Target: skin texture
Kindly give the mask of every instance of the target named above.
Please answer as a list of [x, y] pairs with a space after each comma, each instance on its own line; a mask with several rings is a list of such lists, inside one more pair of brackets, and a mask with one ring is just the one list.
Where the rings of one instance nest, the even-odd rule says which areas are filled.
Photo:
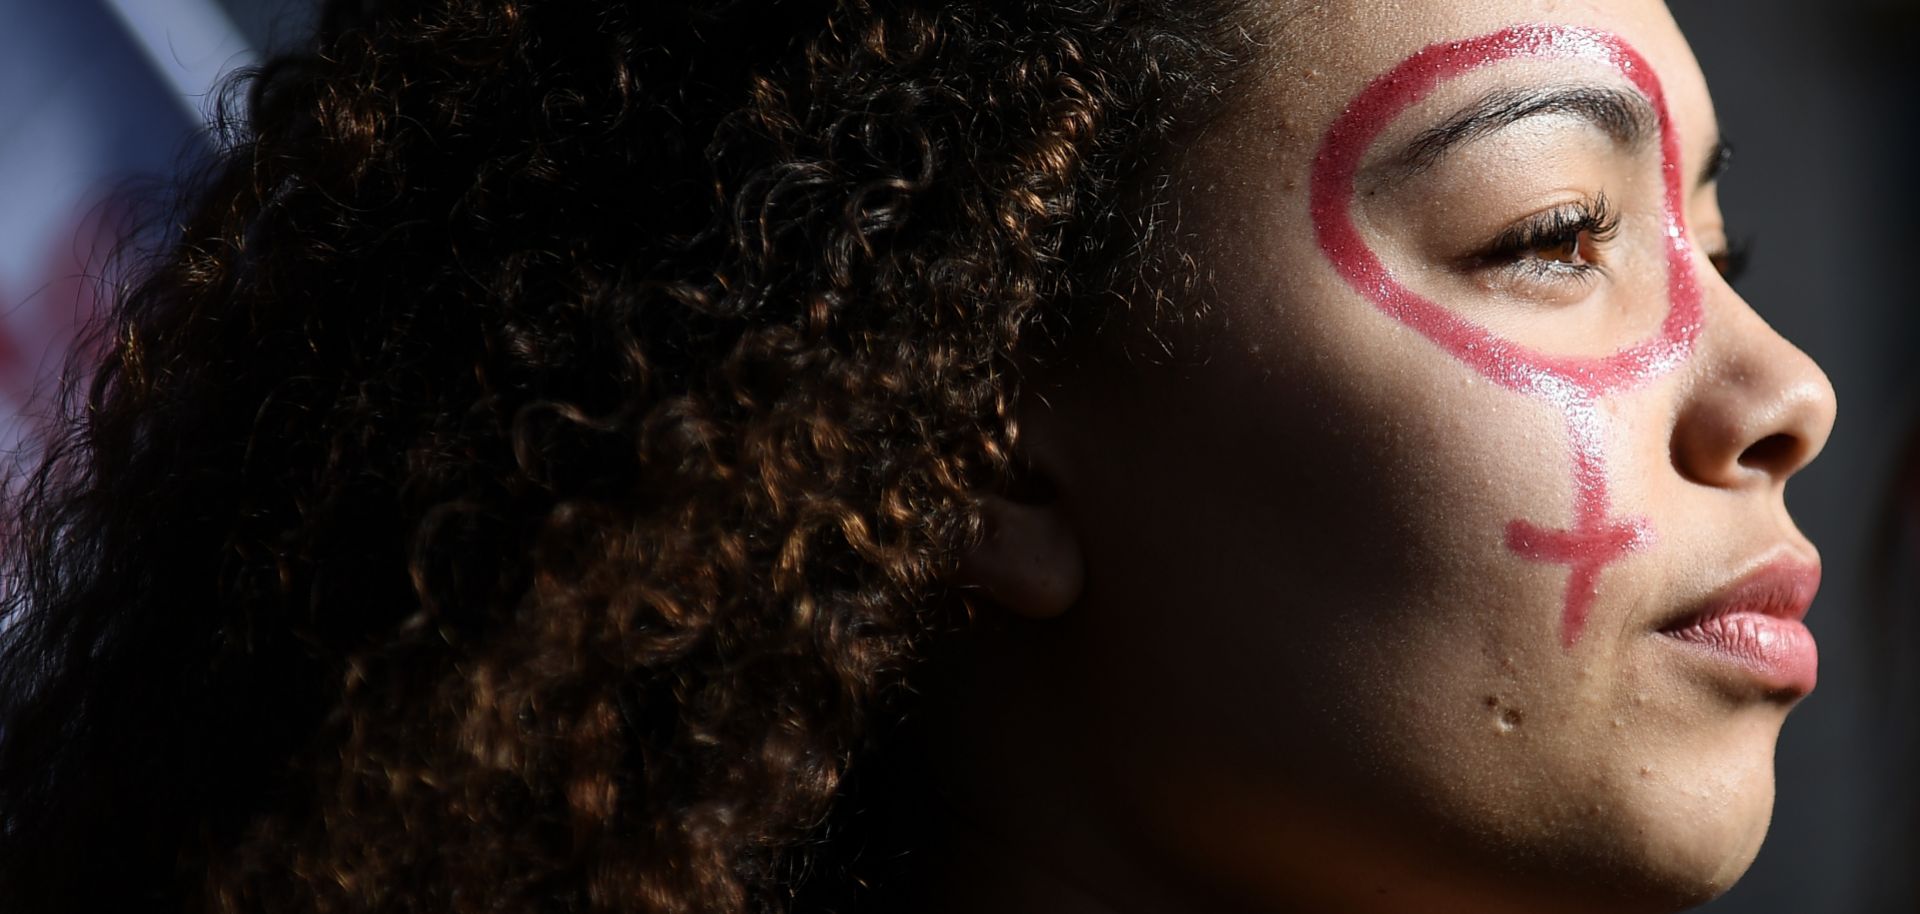
[[[1127, 321], [1037, 373], [1021, 412], [1022, 447], [1037, 483], [987, 506], [995, 531], [966, 573], [1015, 616], [952, 665], [967, 698], [943, 732], [955, 802], [972, 821], [957, 843], [954, 910], [1676, 911], [1723, 892], [1748, 866], [1764, 837], [1773, 799], [1772, 750], [1785, 714], [1799, 697], [1679, 649], [1657, 630], [1738, 578], [1772, 561], [1818, 562], [1784, 510], [1784, 485], [1823, 446], [1835, 414], [1827, 379], [1715, 273], [1727, 242], [1712, 183], [1695, 186], [1719, 137], [1702, 73], [1659, 2], [1314, 2], [1269, 8], [1274, 66], [1256, 75], [1221, 121], [1182, 151], [1167, 208], [1202, 280], [1172, 303], [1187, 319]], [[1564, 638], [1568, 567], [1525, 559], [1504, 532], [1515, 517], [1563, 527], [1576, 509], [1567, 413], [1486, 379], [1358, 294], [1316, 243], [1308, 204], [1313, 161], [1328, 128], [1349, 100], [1401, 60], [1438, 43], [1528, 23], [1566, 24], [1613, 33], [1649, 60], [1666, 92], [1686, 180], [1683, 215], [1700, 284], [1702, 324], [1687, 356], [1670, 370], [1597, 401], [1613, 513], [1643, 519], [1653, 535], [1597, 576], [1582, 635]], [[1603, 357], [1656, 334], [1669, 310], [1659, 143], [1629, 148], [1587, 121], [1561, 114], [1530, 119], [1467, 143], [1415, 175], [1369, 184], [1365, 170], [1487, 92], [1578, 84], [1628, 88], [1617, 70], [1571, 61], [1508, 61], [1450, 80], [1387, 127], [1367, 162], [1353, 208], [1359, 228], [1394, 274], [1491, 333], [1543, 354]], [[1609, 239], [1584, 238], [1577, 255], [1600, 269], [1575, 280], [1538, 266], [1552, 251], [1488, 264], [1483, 252], [1502, 231], [1546, 209], [1604, 193], [1621, 225]]]

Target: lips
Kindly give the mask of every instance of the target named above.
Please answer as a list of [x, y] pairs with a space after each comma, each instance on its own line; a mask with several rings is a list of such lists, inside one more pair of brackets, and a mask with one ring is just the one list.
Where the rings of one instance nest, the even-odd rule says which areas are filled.
[[1820, 566], [1782, 561], [1766, 565], [1714, 594], [1683, 617], [1661, 629], [1659, 633], [1755, 680], [1770, 692], [1802, 696], [1813, 690], [1817, 679], [1818, 655], [1815, 641], [1802, 621], [1820, 585]]

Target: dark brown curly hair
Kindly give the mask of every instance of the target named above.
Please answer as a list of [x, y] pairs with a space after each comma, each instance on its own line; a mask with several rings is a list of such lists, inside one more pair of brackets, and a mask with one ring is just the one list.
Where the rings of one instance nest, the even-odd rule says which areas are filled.
[[981, 532], [977, 495], [1007, 485], [1015, 462], [1012, 402], [1033, 331], [1089, 323], [1154, 245], [1143, 194], [1166, 145], [1217, 108], [1251, 42], [1226, 0], [400, 0], [327, 6], [313, 45], [272, 61], [229, 94], [226, 151], [190, 195], [161, 252], [100, 325], [103, 356], [36, 463], [13, 476], [0, 671], [0, 906], [7, 911], [743, 912], [862, 901], [846, 787], [902, 712], [908, 677], [929, 636], [965, 622], [964, 603], [945, 579]]

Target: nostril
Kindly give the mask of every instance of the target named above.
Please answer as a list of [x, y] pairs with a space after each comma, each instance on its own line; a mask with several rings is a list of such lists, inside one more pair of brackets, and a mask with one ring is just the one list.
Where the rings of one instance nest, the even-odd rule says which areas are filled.
[[1739, 464], [1744, 467], [1777, 474], [1789, 470], [1798, 464], [1802, 444], [1798, 437], [1784, 433], [1776, 433], [1767, 436], [1747, 447], [1738, 458]]

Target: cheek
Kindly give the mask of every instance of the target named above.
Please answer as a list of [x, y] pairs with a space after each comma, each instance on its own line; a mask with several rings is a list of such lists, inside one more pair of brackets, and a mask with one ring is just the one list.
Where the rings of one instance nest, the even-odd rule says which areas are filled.
[[[1582, 782], [1607, 738], [1618, 683], [1570, 664], [1558, 638], [1563, 571], [1513, 558], [1500, 534], [1509, 517], [1563, 517], [1572, 507], [1563, 424], [1556, 414], [1485, 381], [1344, 294], [1242, 274], [1220, 282], [1210, 337], [1192, 362], [1115, 373], [1051, 399], [1077, 416], [1075, 465], [1095, 469], [1069, 494], [1083, 531], [1089, 585], [1081, 610], [1064, 619], [1062, 679], [1081, 689], [1092, 745], [1130, 747], [1102, 758], [1144, 819], [1176, 831], [1196, 820], [1221, 824], [1208, 846], [1271, 838], [1277, 821], [1371, 817], [1388, 833], [1440, 823], [1530, 823], [1594, 791]], [[1235, 785], [1224, 796], [1172, 785]]]
[[1563, 434], [1557, 417], [1472, 375], [1338, 289], [1274, 282], [1244, 272], [1219, 282], [1210, 338], [1193, 347], [1193, 362], [1134, 371], [1088, 384], [1080, 465], [1095, 468], [1075, 500], [1087, 541], [1089, 605], [1100, 607], [1102, 648], [1130, 668], [1167, 669], [1174, 689], [1141, 699], [1174, 707], [1214, 709], [1222, 689], [1249, 698], [1222, 711], [1322, 731], [1341, 724], [1312, 716], [1351, 702], [1414, 712], [1398, 697], [1446, 687], [1468, 693], [1519, 664], [1538, 666], [1555, 654], [1559, 577], [1548, 567], [1513, 560], [1502, 539], [1503, 522], [1513, 516], [1561, 516], [1571, 509]]

